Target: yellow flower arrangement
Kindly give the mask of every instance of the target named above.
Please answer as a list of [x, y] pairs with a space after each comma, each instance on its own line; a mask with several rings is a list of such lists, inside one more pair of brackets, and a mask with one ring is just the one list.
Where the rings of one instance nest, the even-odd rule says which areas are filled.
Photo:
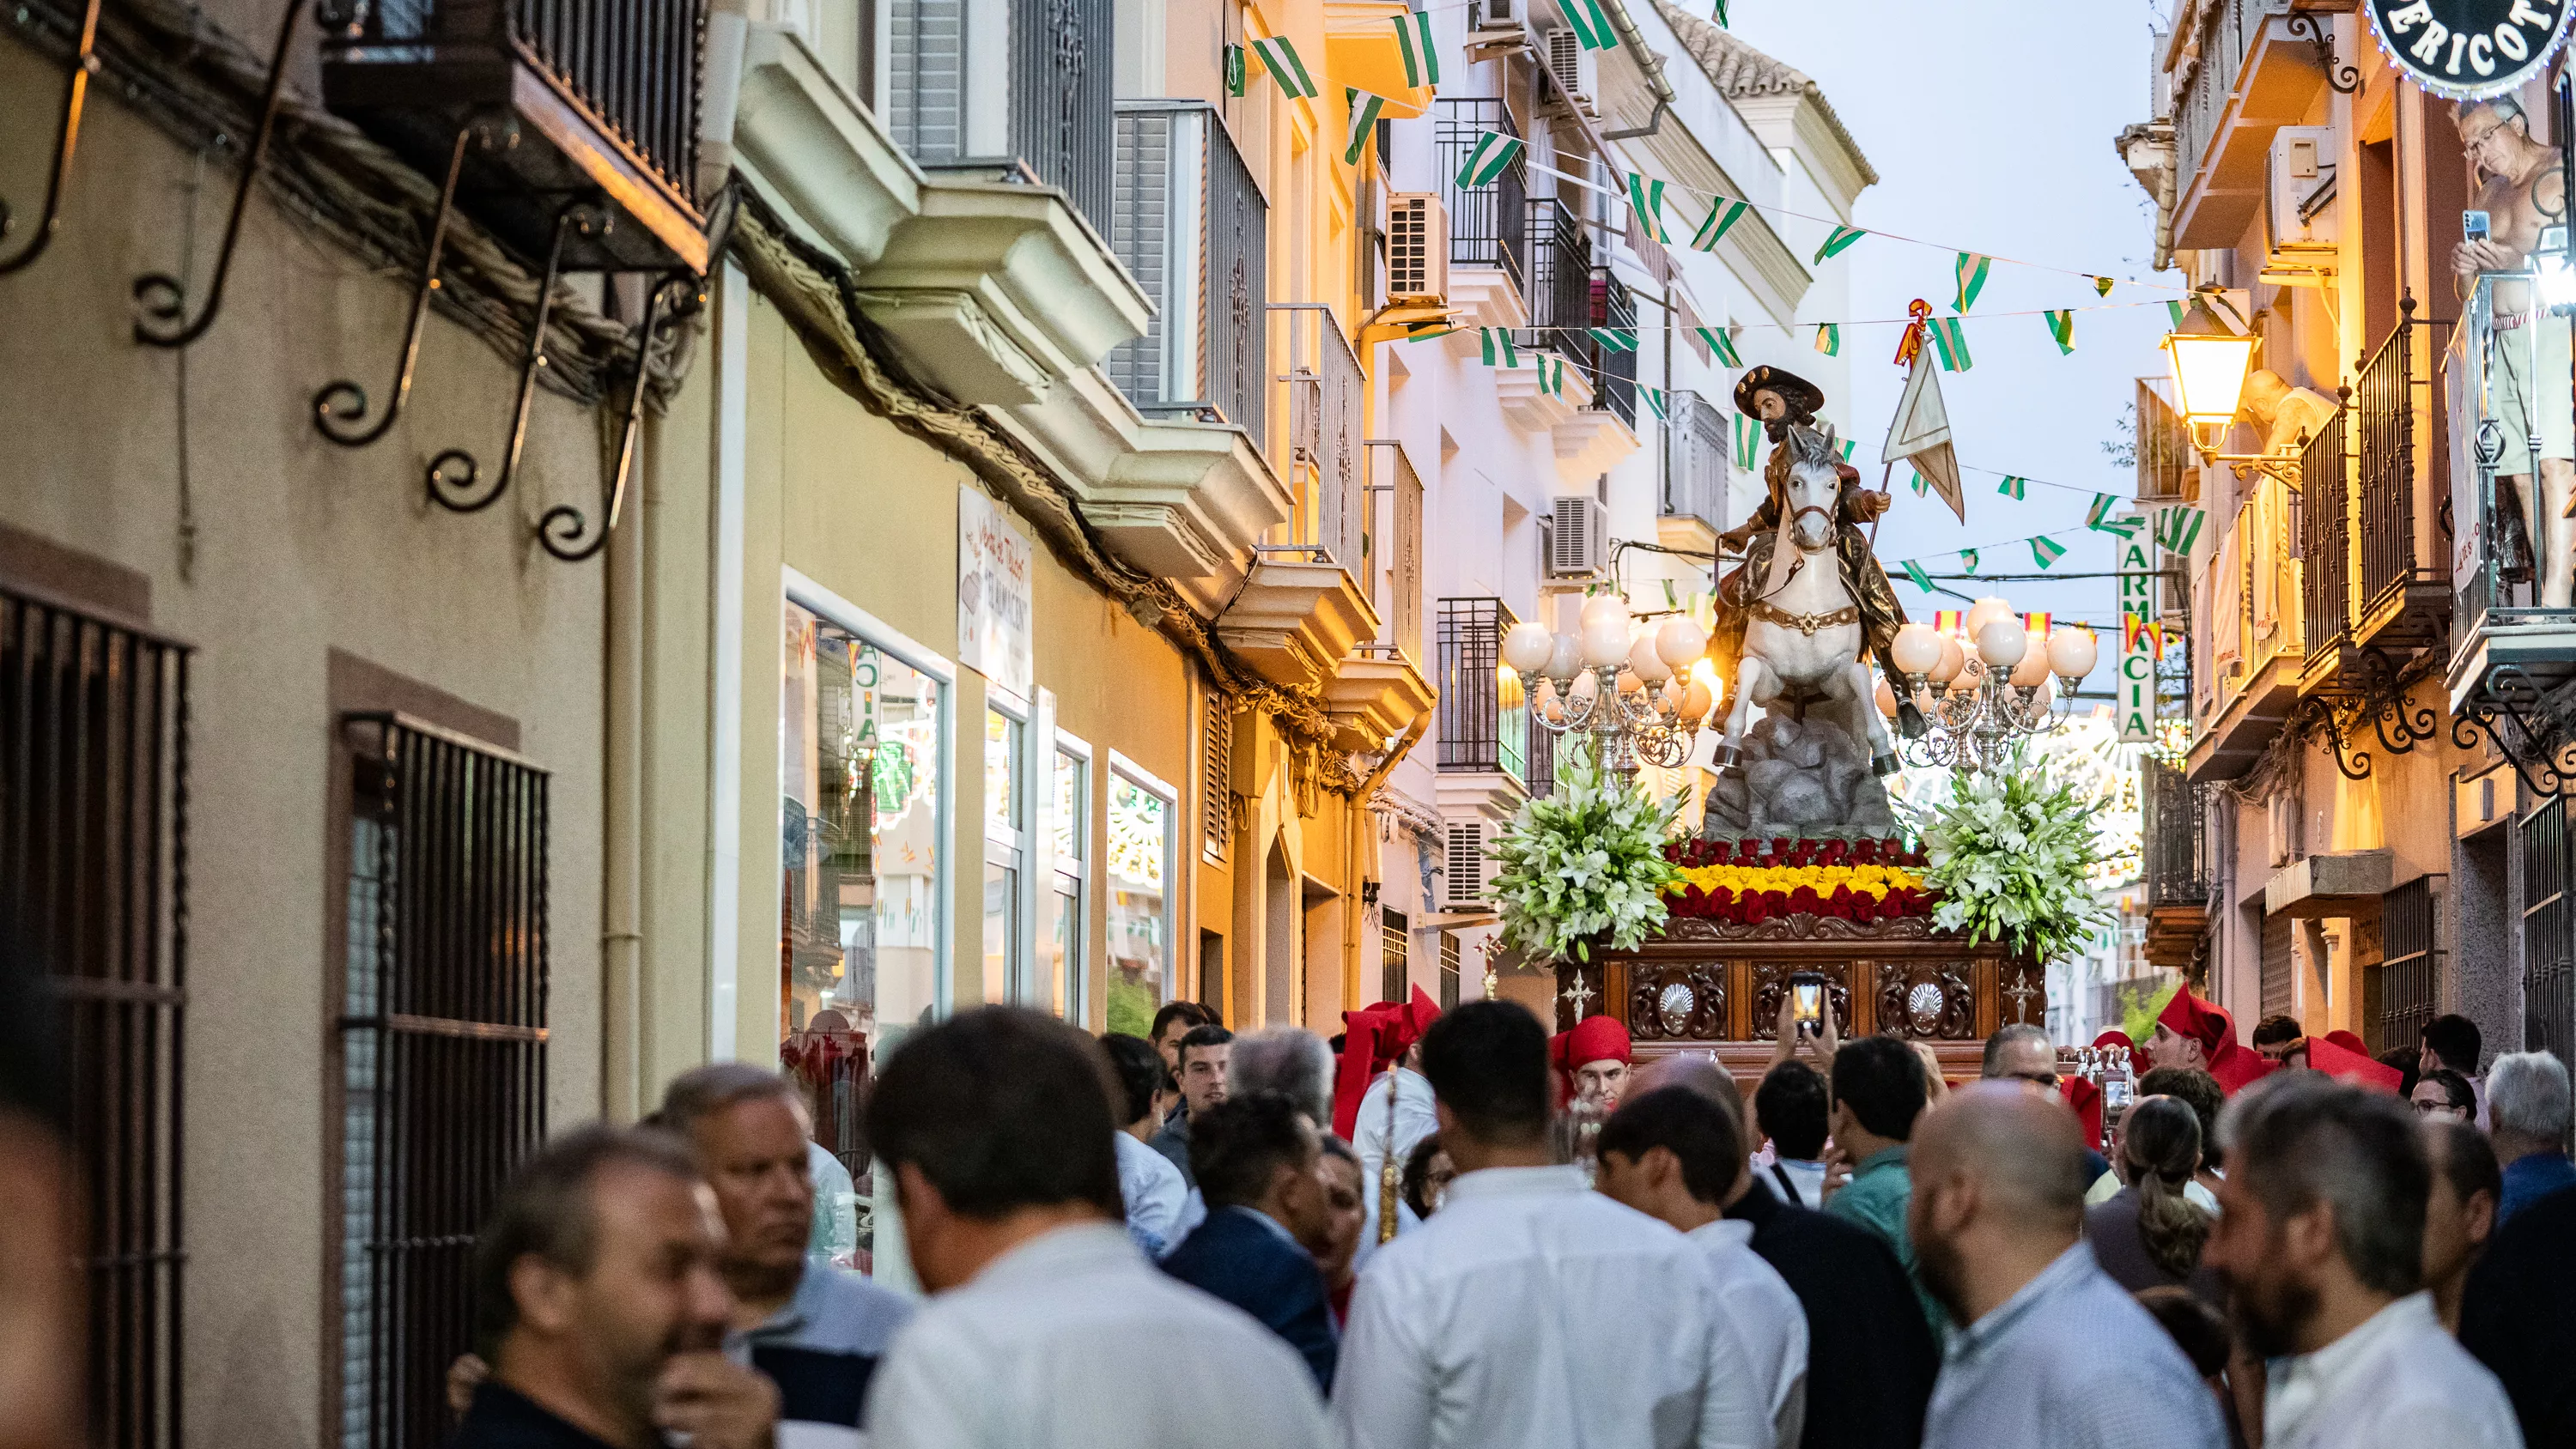
[[1812, 888], [1819, 897], [1830, 897], [1838, 887], [1848, 887], [1853, 894], [1881, 900], [1894, 890], [1920, 890], [1923, 881], [1914, 872], [1898, 867], [1875, 864], [1745, 866], [1732, 863], [1680, 868], [1678, 881], [1667, 889], [1667, 894], [1680, 894], [1685, 887], [1695, 885], [1708, 894], [1723, 886], [1738, 896], [1774, 890], [1793, 893], [1800, 885]]

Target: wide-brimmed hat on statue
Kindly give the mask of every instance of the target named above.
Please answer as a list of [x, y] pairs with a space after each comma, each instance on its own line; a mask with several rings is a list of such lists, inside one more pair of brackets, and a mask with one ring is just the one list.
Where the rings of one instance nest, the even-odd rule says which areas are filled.
[[1813, 415], [1824, 406], [1824, 394], [1817, 386], [1785, 370], [1765, 364], [1755, 366], [1744, 373], [1734, 389], [1733, 400], [1736, 410], [1744, 416], [1759, 419], [1760, 415], [1754, 404], [1754, 395], [1763, 389], [1778, 393], [1793, 415]]

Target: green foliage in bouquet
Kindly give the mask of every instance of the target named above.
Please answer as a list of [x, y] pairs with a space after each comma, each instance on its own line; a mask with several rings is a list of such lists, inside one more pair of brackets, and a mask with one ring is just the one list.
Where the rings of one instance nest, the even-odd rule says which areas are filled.
[[1681, 802], [1653, 800], [1603, 765], [1589, 740], [1570, 744], [1558, 758], [1555, 792], [1547, 798], [1528, 800], [1490, 848], [1503, 868], [1490, 887], [1500, 911], [1504, 944], [1526, 955], [1551, 960], [1570, 954], [1587, 961], [1589, 941], [1605, 935], [1616, 948], [1632, 948], [1668, 919], [1661, 890], [1679, 874], [1660, 852]]
[[1939, 896], [1933, 919], [1942, 929], [1969, 929], [1971, 945], [1990, 939], [2006, 940], [2019, 952], [2043, 963], [2062, 958], [2113, 919], [2087, 889], [2088, 874], [2106, 848], [2090, 821], [2091, 805], [2072, 783], [2056, 778], [2045, 762], [2017, 752], [1986, 771], [1951, 774], [1948, 798], [1910, 811], [1925, 854], [1924, 883]]

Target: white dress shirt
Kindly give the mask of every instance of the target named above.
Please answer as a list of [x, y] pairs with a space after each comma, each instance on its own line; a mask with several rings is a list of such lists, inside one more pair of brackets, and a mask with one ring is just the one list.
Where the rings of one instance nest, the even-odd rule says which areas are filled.
[[931, 1299], [901, 1332], [871, 1385], [866, 1415], [869, 1443], [889, 1449], [1195, 1449], [1219, 1441], [1229, 1449], [1325, 1449], [1330, 1436], [1308, 1367], [1286, 1344], [1246, 1314], [1171, 1278], [1151, 1264], [1115, 1222], [1057, 1228], [998, 1257], [970, 1282]]
[[1749, 1403], [1761, 1412], [1758, 1422], [1728, 1429], [1728, 1441], [1792, 1447], [1800, 1441], [1804, 1423], [1809, 1342], [1806, 1314], [1800, 1300], [1779, 1273], [1751, 1249], [1752, 1223], [1720, 1218], [1687, 1235], [1704, 1253], [1715, 1278], [1723, 1358], [1711, 1380], [1714, 1387], [1738, 1380], [1760, 1391]]
[[[1380, 1249], [1358, 1281], [1333, 1386], [1333, 1414], [1347, 1449], [1661, 1449], [1717, 1444], [1706, 1389], [1719, 1341], [1712, 1324], [1715, 1294], [1703, 1254], [1671, 1227], [1588, 1190], [1580, 1167], [1482, 1169], [1456, 1178], [1443, 1208], [1419, 1228]], [[1670, 1291], [1692, 1282], [1702, 1291]]]
[[2437, 1443], [2448, 1449], [2521, 1449], [2523, 1442], [2516, 1417], [2498, 1380], [2441, 1327], [2430, 1293], [2420, 1292], [2394, 1301], [2342, 1337], [2316, 1352], [2277, 1362], [2269, 1375], [2264, 1412], [2266, 1449], [2418, 1449]]
[[1189, 1191], [1178, 1169], [1162, 1154], [1123, 1130], [1113, 1134], [1121, 1191], [1126, 1210], [1126, 1223], [1140, 1245], [1158, 1258], [1168, 1255], [1185, 1236], [1181, 1221]]
[[[1419, 1141], [1439, 1130], [1433, 1094], [1426, 1077], [1400, 1066], [1378, 1076], [1365, 1091], [1355, 1118], [1352, 1144], [1362, 1164], [1363, 1228], [1357, 1261], [1364, 1264], [1377, 1244], [1379, 1186], [1388, 1143], [1388, 1094], [1395, 1091], [1394, 1154], [1399, 1175]], [[1409, 1232], [1421, 1224], [1410, 1208], [1399, 1204], [1399, 1231]]]

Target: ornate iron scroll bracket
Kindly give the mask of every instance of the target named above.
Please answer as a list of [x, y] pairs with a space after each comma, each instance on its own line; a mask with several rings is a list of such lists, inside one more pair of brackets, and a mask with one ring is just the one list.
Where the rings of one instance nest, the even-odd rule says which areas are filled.
[[[594, 529], [591, 518], [575, 505], [559, 504], [547, 510], [536, 523], [537, 542], [554, 558], [569, 563], [584, 562], [604, 550], [620, 514], [640, 434], [651, 352], [661, 329], [704, 303], [704, 279], [690, 272], [674, 272], [659, 277], [649, 291], [644, 318], [634, 334], [636, 352], [626, 416], [611, 475], [603, 489], [601, 516]], [[664, 297], [677, 288], [689, 288], [682, 302], [665, 314]]]
[[294, 27], [308, 0], [289, 0], [281, 18], [269, 70], [260, 122], [242, 170], [202, 311], [193, 321], [187, 320], [187, 285], [184, 279], [165, 273], [151, 273], [136, 278], [131, 292], [142, 313], [133, 324], [137, 343], [169, 349], [185, 348], [204, 335], [218, 317], [251, 192], [265, 163], [282, 103], [285, 68]]
[[425, 488], [430, 501], [454, 512], [471, 513], [489, 506], [509, 490], [520, 465], [539, 374], [548, 364], [546, 342], [565, 240], [572, 231], [591, 237], [606, 232], [612, 221], [605, 211], [589, 203], [575, 203], [557, 214], [522, 364], [518, 392], [506, 444], [502, 470], [487, 491], [476, 493], [483, 480], [479, 464], [468, 450], [450, 447], [433, 457], [425, 472]]
[[[18, 272], [33, 263], [47, 248], [59, 224], [62, 196], [73, 165], [89, 81], [97, 68], [95, 45], [102, 0], [88, 0], [75, 55], [66, 82], [63, 108], [58, 127], [54, 161], [45, 192], [42, 215], [26, 245], [0, 262], [0, 276]], [[7, 234], [12, 217], [5, 199], [0, 199], [0, 235]]]
[[455, 192], [474, 127], [461, 127], [456, 135], [427, 245], [415, 282], [414, 298], [393, 394], [384, 414], [372, 426], [360, 430], [350, 426], [364, 421], [369, 408], [365, 388], [346, 379], [332, 381], [313, 395], [315, 429], [331, 442], [350, 448], [365, 447], [383, 438], [397, 422], [411, 390], [432, 294], [440, 287], [438, 273], [448, 228], [453, 215]]
[[2310, 41], [2315, 47], [2329, 87], [2338, 94], [2354, 94], [2360, 87], [2360, 75], [2356, 67], [2348, 63], [2338, 64], [2328, 20], [2313, 12], [2294, 12], [2284, 19], [2284, 29], [2289, 36]]
[[2477, 695], [2452, 722], [2453, 744], [2463, 749], [2473, 749], [2482, 731], [2535, 794], [2549, 796], [2563, 792], [2574, 781], [2561, 766], [2566, 750], [2564, 731], [2562, 707], [2554, 704], [2519, 665], [2499, 664], [2490, 667]]

